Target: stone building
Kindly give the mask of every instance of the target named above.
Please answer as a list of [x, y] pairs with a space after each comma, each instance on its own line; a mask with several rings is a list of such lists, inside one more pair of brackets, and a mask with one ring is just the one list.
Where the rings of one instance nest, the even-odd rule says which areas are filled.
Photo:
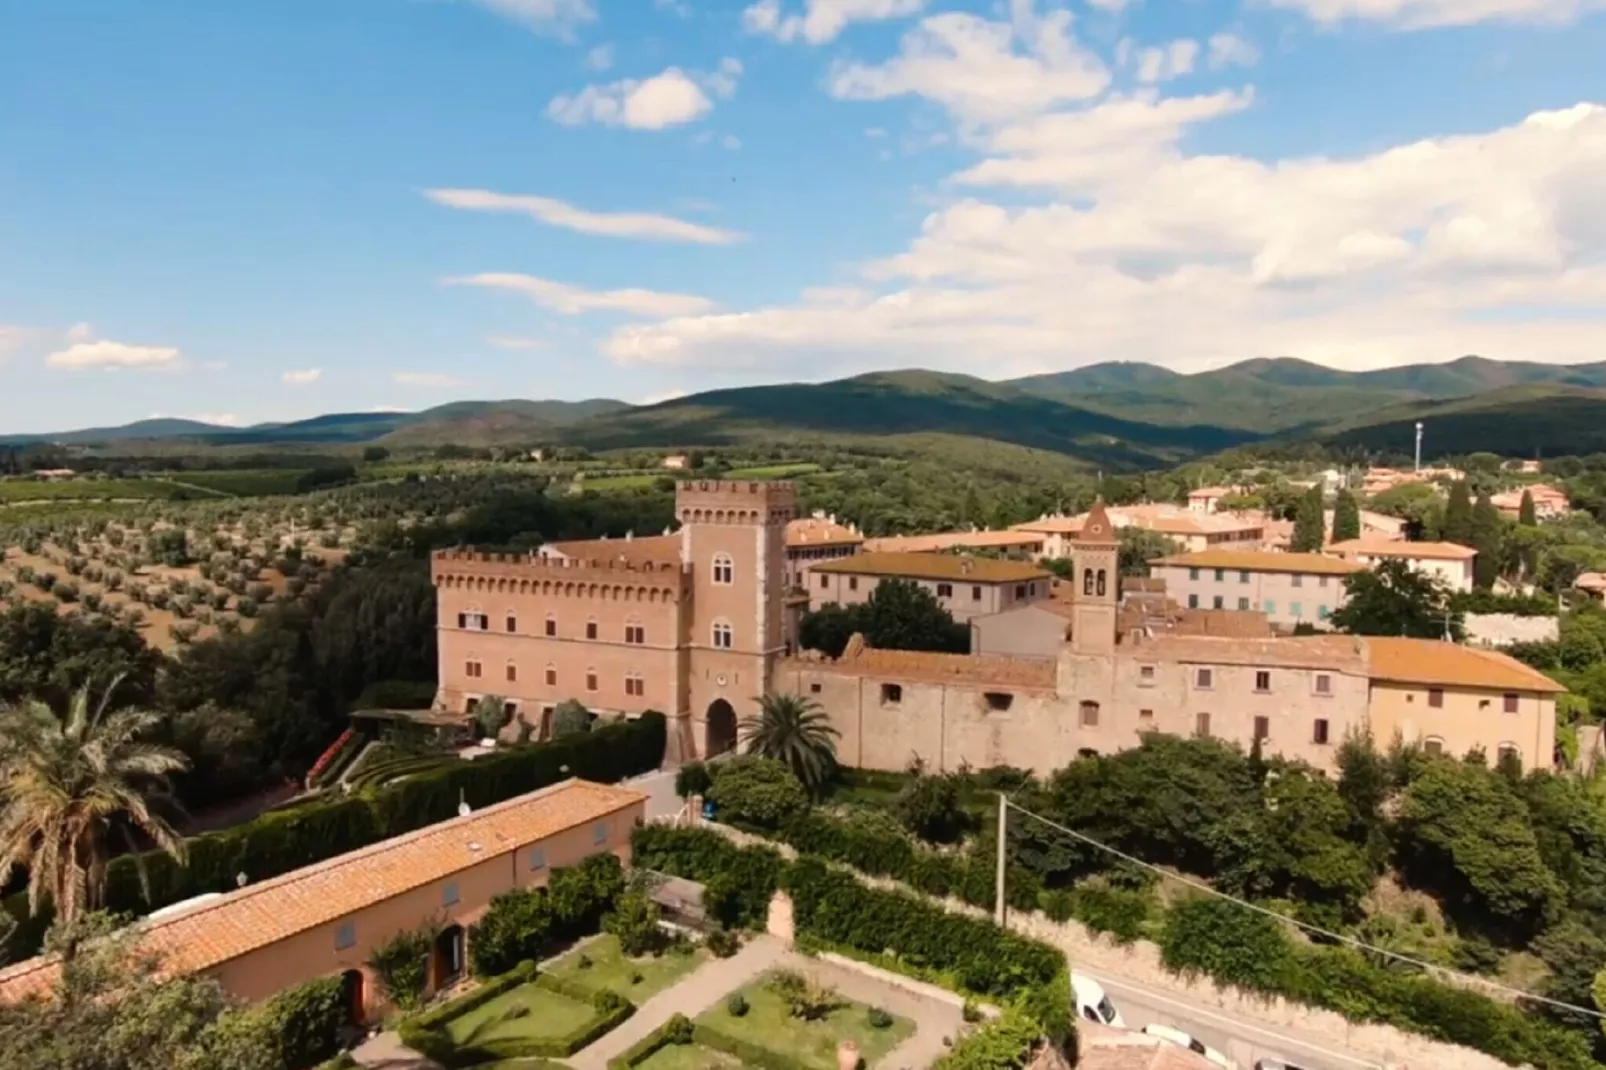
[[1049, 599], [1054, 576], [1038, 565], [1015, 561], [940, 553], [866, 552], [847, 558], [814, 565], [808, 589], [811, 611], [831, 603], [847, 606], [864, 603], [883, 580], [901, 578], [925, 587], [960, 624], [1019, 605]]
[[1385, 541], [1363, 537], [1333, 543], [1326, 548], [1328, 553], [1370, 568], [1386, 560], [1403, 560], [1412, 570], [1438, 579], [1454, 592], [1470, 592], [1474, 585], [1474, 562], [1478, 552], [1473, 548], [1450, 542]]
[[786, 584], [789, 589], [803, 589], [807, 587], [809, 570], [816, 564], [854, 555], [864, 546], [865, 540], [856, 528], [839, 523], [835, 516], [816, 511], [812, 516], [791, 521], [786, 528]]
[[1157, 558], [1149, 563], [1150, 576], [1164, 580], [1169, 597], [1192, 608], [1251, 610], [1263, 612], [1271, 623], [1290, 630], [1300, 623], [1326, 628], [1329, 615], [1343, 605], [1345, 594], [1344, 579], [1366, 567], [1358, 563], [1320, 554], [1219, 550], [1206, 551]]

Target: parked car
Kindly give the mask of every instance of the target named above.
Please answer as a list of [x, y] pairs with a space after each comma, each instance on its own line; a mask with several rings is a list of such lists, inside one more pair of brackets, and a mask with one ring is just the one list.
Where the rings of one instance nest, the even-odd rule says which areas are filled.
[[1172, 1027], [1156, 1024], [1150, 1024], [1142, 1028], [1143, 1033], [1188, 1049], [1202, 1056], [1210, 1062], [1226, 1070], [1235, 1070], [1235, 1064], [1221, 1052], [1209, 1047], [1190, 1035]]
[[1117, 1008], [1113, 1004], [1100, 984], [1094, 980], [1073, 971], [1071, 977], [1073, 998], [1078, 1016], [1084, 1019], [1116, 1028], [1126, 1028], [1125, 1023]]

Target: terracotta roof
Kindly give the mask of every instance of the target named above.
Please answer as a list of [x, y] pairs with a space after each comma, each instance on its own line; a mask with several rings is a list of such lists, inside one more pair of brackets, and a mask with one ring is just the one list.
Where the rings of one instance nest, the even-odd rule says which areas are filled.
[[[1228, 513], [1202, 514], [1177, 505], [1164, 503], [1149, 503], [1140, 505], [1107, 507], [1105, 512], [1113, 528], [1132, 526], [1165, 534], [1187, 536], [1240, 533], [1248, 538], [1263, 527], [1262, 521]], [[1012, 526], [1016, 530], [1049, 534], [1078, 535], [1091, 517], [1090, 513], [1075, 517], [1049, 516]]]
[[1001, 531], [982, 530], [966, 532], [950, 532], [919, 535], [881, 537], [864, 540], [865, 552], [938, 552], [954, 549], [1029, 549], [1039, 546], [1043, 540], [1041, 534], [1012, 530]]
[[1366, 642], [1370, 650], [1370, 672], [1373, 679], [1394, 682], [1488, 689], [1554, 693], [1565, 692], [1565, 688], [1547, 676], [1503, 653], [1436, 640], [1389, 637], [1369, 637]]
[[788, 521], [785, 536], [787, 548], [794, 548], [833, 545], [857, 545], [864, 542], [863, 536], [851, 528], [837, 523], [834, 517], [808, 517]]
[[1026, 563], [985, 558], [933, 553], [863, 553], [839, 560], [829, 561], [814, 565], [811, 570], [814, 574], [831, 573], [937, 580], [955, 580], [974, 583], [1004, 583], [1023, 582], [1047, 578], [1051, 575], [1041, 567]]
[[1188, 492], [1188, 498], [1203, 497], [1223, 497], [1237, 493], [1233, 488], [1225, 486], [1202, 486]]
[[857, 642], [851, 640], [842, 657], [834, 661], [795, 659], [788, 667], [794, 670], [831, 672], [883, 678], [889, 681], [912, 680], [990, 685], [1002, 688], [1055, 689], [1057, 663], [1051, 659], [886, 650], [875, 649], [864, 645], [860, 636]]
[[652, 536], [554, 542], [546, 543], [539, 550], [543, 552], [554, 552], [572, 560], [635, 563], [650, 561], [656, 563], [679, 563], [681, 550], [681, 538], [677, 533]]
[[1575, 581], [1574, 586], [1582, 590], [1591, 591], [1606, 590], [1606, 573], [1590, 571], [1580, 574]]
[[1290, 553], [1241, 550], [1214, 549], [1196, 552], [1172, 555], [1149, 561], [1150, 566], [1175, 566], [1261, 572], [1297, 573], [1325, 575], [1346, 575], [1359, 571], [1365, 571], [1365, 567], [1357, 563], [1315, 553]]
[[[446, 878], [470, 866], [615, 813], [648, 797], [635, 790], [571, 779], [561, 783], [237, 890], [174, 915], [144, 921], [145, 948], [161, 955], [164, 968], [180, 974], [204, 970], [321, 925], [334, 923], [381, 901]], [[0, 971], [0, 1001], [16, 1000], [53, 985], [58, 969], [55, 959], [41, 956]]]
[[1336, 554], [1445, 560], [1465, 560], [1476, 556], [1477, 551], [1470, 547], [1448, 542], [1411, 542], [1361, 538], [1335, 542], [1328, 547], [1329, 551]]
[[1357, 637], [1342, 635], [1248, 638], [1190, 635], [1162, 635], [1123, 645], [1132, 658], [1159, 662], [1320, 669], [1363, 675], [1367, 673], [1365, 641]]
[[1081, 530], [1083, 522], [1079, 517], [1056, 516], [1045, 516], [1036, 520], [1012, 525], [1012, 530], [1045, 534], [1075, 535]]

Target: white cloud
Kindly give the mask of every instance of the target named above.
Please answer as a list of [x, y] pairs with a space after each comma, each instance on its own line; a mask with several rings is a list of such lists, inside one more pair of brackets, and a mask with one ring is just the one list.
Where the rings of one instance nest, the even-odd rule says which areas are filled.
[[599, 72], [608, 70], [612, 67], [614, 60], [614, 47], [610, 44], [603, 44], [590, 49], [587, 54], [587, 63], [590, 68]]
[[297, 386], [310, 385], [319, 381], [323, 373], [321, 368], [285, 371], [280, 378], [286, 385]]
[[1060, 9], [1038, 18], [1029, 0], [1014, 0], [1011, 22], [992, 21], [966, 13], [944, 13], [925, 18], [903, 38], [898, 56], [880, 65], [840, 64], [831, 73], [827, 88], [837, 98], [851, 100], [881, 100], [914, 95], [938, 102], [965, 123], [995, 122], [1097, 97], [1109, 85], [1110, 73], [1098, 56], [1079, 45], [1071, 34], [1072, 14]]
[[515, 20], [535, 31], [566, 38], [571, 35], [576, 26], [594, 21], [598, 15], [591, 0], [473, 0], [480, 6], [505, 17]]
[[423, 194], [437, 204], [464, 210], [494, 212], [516, 212], [545, 223], [591, 235], [714, 245], [727, 245], [743, 239], [740, 233], [685, 221], [673, 217], [650, 213], [605, 213], [589, 211], [559, 200], [531, 195], [513, 195], [473, 189], [429, 189]]
[[545, 347], [547, 343], [542, 339], [524, 336], [498, 335], [492, 335], [485, 338], [486, 343], [495, 348], [512, 351], [524, 351], [533, 350]]
[[106, 340], [92, 342], [77, 342], [64, 349], [50, 354], [45, 360], [49, 367], [71, 369], [106, 368], [134, 368], [148, 370], [169, 370], [178, 366], [181, 354], [177, 348], [169, 347], [132, 345]]
[[712, 73], [686, 72], [677, 67], [671, 67], [646, 80], [626, 79], [603, 85], [586, 86], [576, 94], [556, 96], [547, 106], [547, 115], [560, 124], [574, 126], [591, 123], [645, 130], [659, 130], [695, 121], [714, 109], [714, 98], [728, 98], [733, 94], [743, 68], [738, 60], [726, 57]]
[[80, 322], [68, 328], [64, 336], [68, 343], [74, 344], [91, 341], [95, 334], [92, 327], [88, 322]]
[[1179, 39], [1166, 45], [1141, 49], [1136, 56], [1138, 81], [1148, 84], [1166, 81], [1192, 73], [1200, 51], [1199, 42], [1189, 39]]
[[421, 388], [448, 388], [462, 385], [461, 380], [443, 373], [409, 372], [397, 372], [392, 374], [392, 381], [401, 386]]
[[1606, 10], [1606, 0], [1265, 0], [1272, 6], [1299, 11], [1319, 23], [1329, 25], [1351, 20], [1377, 22], [1408, 30], [1470, 25], [1485, 22], [1509, 22], [1562, 24], [1574, 22], [1592, 11]]
[[638, 289], [595, 291], [527, 275], [507, 273], [483, 273], [478, 275], [442, 280], [447, 285], [462, 285], [504, 290], [524, 295], [542, 306], [565, 315], [580, 315], [593, 312], [611, 312], [652, 319], [701, 314], [713, 310], [713, 302], [703, 297]]
[[743, 26], [750, 33], [769, 36], [783, 42], [804, 41], [810, 44], [822, 44], [835, 39], [850, 23], [862, 21], [882, 21], [912, 16], [924, 9], [926, 0], [804, 0], [803, 14], [785, 14], [781, 0], [759, 0], [743, 11]]
[[1255, 65], [1260, 57], [1260, 50], [1253, 43], [1233, 33], [1227, 32], [1219, 32], [1209, 37], [1207, 65], [1213, 70], [1221, 70], [1232, 66], [1249, 67]]
[[1087, 0], [1091, 7], [1108, 12], [1118, 14], [1131, 4], [1134, 0]]
[[740, 149], [742, 143], [739, 137], [727, 134], [722, 139], [721, 144], [725, 149], [733, 151]]

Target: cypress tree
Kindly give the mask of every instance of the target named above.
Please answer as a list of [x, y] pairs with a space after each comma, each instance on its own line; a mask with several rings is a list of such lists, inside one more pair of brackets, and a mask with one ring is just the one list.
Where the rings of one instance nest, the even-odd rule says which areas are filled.
[[1483, 590], [1491, 589], [1499, 574], [1504, 542], [1503, 522], [1487, 491], [1480, 495], [1472, 511], [1470, 545], [1479, 552], [1474, 564], [1474, 581], [1477, 588]]
[[1524, 489], [1521, 498], [1519, 509], [1518, 523], [1525, 526], [1535, 526], [1537, 522], [1535, 504], [1530, 490]]
[[1332, 531], [1332, 539], [1336, 542], [1360, 537], [1361, 531], [1358, 505], [1352, 493], [1347, 489], [1343, 489], [1338, 492], [1335, 500], [1334, 517]]
[[1473, 544], [1472, 503], [1469, 489], [1465, 481], [1461, 480], [1452, 485], [1441, 525], [1441, 537], [1445, 541], [1469, 546]]
[[1322, 485], [1316, 484], [1302, 497], [1296, 511], [1290, 549], [1295, 552], [1318, 552], [1323, 548], [1325, 532], [1324, 501]]

